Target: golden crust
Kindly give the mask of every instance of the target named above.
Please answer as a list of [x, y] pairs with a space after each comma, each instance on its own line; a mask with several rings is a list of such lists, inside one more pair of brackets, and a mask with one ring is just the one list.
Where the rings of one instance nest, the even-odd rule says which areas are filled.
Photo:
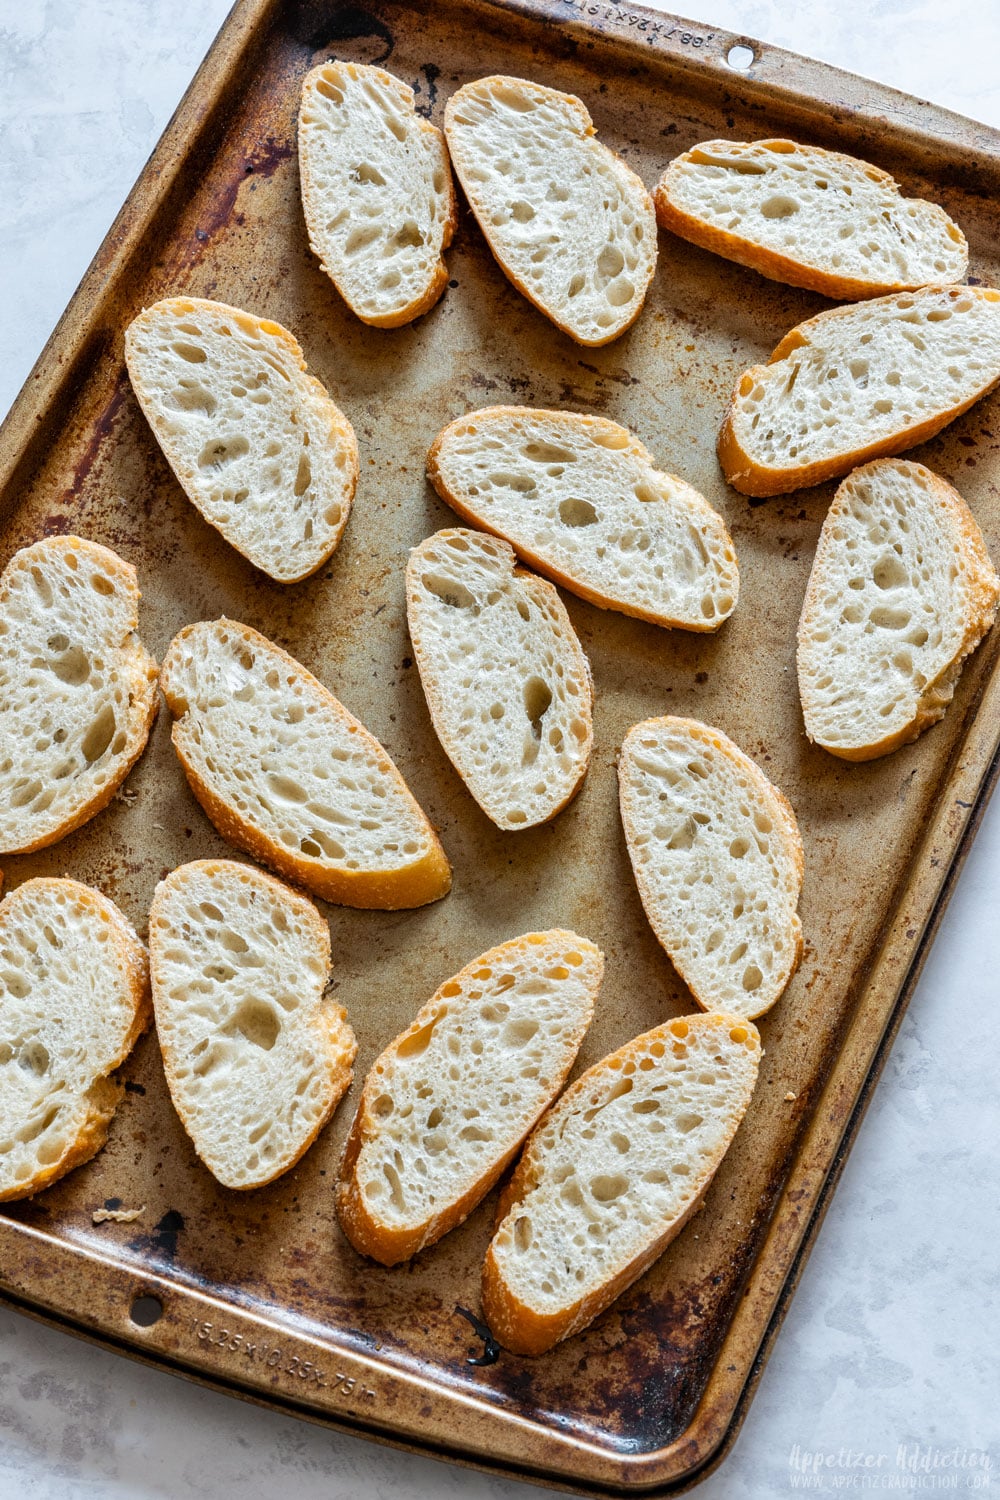
[[43, 887], [62, 891], [76, 903], [94, 908], [109, 920], [114, 950], [126, 973], [133, 1019], [117, 1053], [104, 1072], [95, 1078], [85, 1096], [87, 1111], [76, 1136], [57, 1161], [42, 1167], [28, 1182], [0, 1191], [0, 1202], [33, 1196], [78, 1166], [91, 1159], [106, 1143], [112, 1118], [125, 1090], [110, 1074], [126, 1060], [139, 1037], [150, 1025], [152, 1018], [148, 962], [146, 951], [128, 921], [116, 906], [99, 891], [69, 878], [40, 877], [22, 883], [0, 903], [0, 927], [8, 920], [16, 920], [16, 906], [21, 893]]
[[347, 1140], [339, 1172], [336, 1207], [342, 1229], [355, 1249], [385, 1265], [397, 1265], [435, 1242], [463, 1222], [502, 1175], [517, 1154], [523, 1142], [569, 1075], [590, 1020], [580, 1026], [564, 1067], [549, 1080], [550, 1093], [517, 1141], [464, 1193], [437, 1215], [412, 1229], [400, 1230], [385, 1224], [369, 1211], [355, 1172], [363, 1146], [381, 1130], [373, 1109], [374, 1100], [383, 1089], [384, 1069], [392, 1067], [403, 1044], [434, 1021], [442, 1008], [445, 989], [464, 984], [484, 964], [495, 966], [505, 963], [504, 955], [536, 937], [565, 939], [568, 944], [596, 951], [601, 961], [594, 990], [595, 998], [603, 972], [603, 956], [587, 940], [572, 932], [555, 930], [544, 934], [525, 934], [508, 941], [470, 961], [456, 976], [444, 982], [417, 1014], [410, 1026], [390, 1043], [370, 1069]]
[[[509, 1215], [538, 1183], [543, 1173], [539, 1137], [549, 1118], [545, 1115], [533, 1131], [510, 1180], [501, 1195], [495, 1222], [494, 1238], [487, 1252], [482, 1272], [482, 1302], [487, 1323], [498, 1341], [513, 1353], [536, 1357], [589, 1325], [654, 1263], [702, 1204], [703, 1197], [725, 1153], [719, 1157], [694, 1185], [694, 1194], [687, 1210], [664, 1227], [660, 1235], [603, 1285], [555, 1313], [542, 1315], [520, 1300], [507, 1286], [495, 1254], [496, 1233]], [[734, 1043], [760, 1051], [760, 1037], [751, 1020], [718, 1012], [703, 1016], [674, 1019], [637, 1037], [587, 1070], [561, 1097], [548, 1114], [570, 1112], [604, 1072], [629, 1061], [657, 1041], [671, 1042], [686, 1035], [691, 1026], [742, 1032], [744, 1040]]]
[[425, 314], [437, 303], [448, 285], [449, 275], [444, 253], [452, 242], [458, 224], [457, 202], [450, 162], [443, 133], [415, 112], [413, 90], [393, 75], [380, 68], [331, 60], [310, 70], [303, 81], [298, 126], [301, 142], [301, 112], [308, 94], [319, 78], [336, 69], [344, 69], [354, 76], [360, 73], [373, 73], [383, 85], [393, 89], [407, 109], [413, 112], [413, 120], [422, 134], [432, 137], [441, 144], [443, 161], [447, 174], [448, 196], [448, 217], [443, 230], [440, 258], [432, 279], [422, 296], [395, 312], [377, 316], [367, 315], [355, 307], [337, 276], [324, 258], [314, 236], [312, 225], [320, 219], [320, 207], [309, 180], [308, 157], [299, 147], [301, 193], [310, 247], [346, 304], [361, 321], [370, 326], [390, 329], [402, 326]]
[[[656, 461], [639, 439], [625, 428], [607, 418], [578, 413], [513, 406], [498, 406], [478, 409], [452, 421], [439, 432], [427, 455], [427, 477], [438, 495], [461, 518], [474, 527], [509, 542], [521, 560], [538, 573], [597, 607], [610, 610], [666, 628], [676, 628], [695, 633], [715, 633], [730, 615], [719, 616], [710, 622], [682, 621], [611, 598], [555, 567], [530, 548], [490, 524], [486, 518], [466, 504], [458, 493], [449, 488], [439, 461], [441, 449], [450, 435], [483, 418], [515, 420], [541, 415], [555, 426], [562, 425], [573, 430], [583, 427], [628, 439], [620, 451], [631, 455], [656, 470]], [[702, 501], [724, 533], [726, 545], [735, 563], [736, 555], [730, 532], [721, 515], [687, 481], [680, 481]], [[733, 609], [738, 598], [738, 579]]]
[[[728, 151], [751, 143], [710, 140], [681, 154], [667, 167], [653, 193], [657, 222], [661, 227], [696, 245], [775, 281], [813, 291], [833, 299], [854, 301], [912, 290], [929, 283], [873, 280], [841, 275], [832, 270], [826, 271], [758, 244], [744, 236], [716, 227], [682, 208], [670, 197], [671, 173], [677, 164], [689, 160], [693, 151], [725, 147]], [[856, 163], [858, 159], [836, 152], [789, 142], [800, 152], [816, 158], [818, 164], [836, 171], [838, 162]], [[900, 194], [899, 186], [891, 174], [865, 163], [868, 175], [889, 191]], [[921, 199], [904, 199], [900, 201], [919, 204], [935, 213], [965, 240], [959, 228], [937, 204]], [[754, 148], [769, 147], [776, 143], [773, 138], [752, 143]], [[955, 278], [947, 278], [940, 284], [946, 284]]]
[[[795, 871], [797, 888], [800, 894], [805, 869], [803, 844], [794, 811], [786, 795], [772, 783], [758, 765], [721, 731], [698, 720], [666, 715], [640, 722], [629, 730], [622, 745], [622, 753], [633, 736], [666, 725], [680, 729], [719, 753], [739, 767], [753, 782], [759, 795], [771, 811], [783, 835], [782, 843]], [[744, 1019], [756, 1019], [775, 1004], [795, 973], [801, 960], [803, 941], [801, 921], [797, 911], [792, 913], [790, 934], [795, 944], [784, 979], [778, 991], [756, 1010], [748, 1010]], [[624, 778], [619, 757], [620, 810], [630, 858], [638, 834], [624, 798]], [[706, 1012], [715, 1012], [716, 1007], [698, 993], [678, 958], [669, 954], [672, 963], [698, 1005]], [[659, 942], [663, 942], [653, 920], [645, 881], [633, 860], [633, 871], [643, 907]]]
[[[357, 1050], [357, 1042], [344, 1007], [328, 1000], [311, 1024], [314, 1030], [326, 1032], [328, 1074], [330, 1097], [327, 1108], [301, 1142], [294, 1156], [274, 1171], [250, 1183], [222, 1184], [234, 1191], [250, 1191], [267, 1185], [286, 1173], [299, 1162], [331, 1119], [353, 1079], [353, 1063]], [[300, 919], [313, 928], [312, 935], [328, 976], [330, 971], [331, 945], [329, 927], [309, 900], [262, 870], [223, 860], [199, 860], [180, 867], [156, 886], [150, 911], [150, 974], [154, 1005], [157, 988], [161, 979], [158, 946], [152, 936], [165, 895], [164, 886], [181, 872], [199, 872], [209, 876], [230, 869], [241, 871], [273, 887], [280, 899], [294, 906]], [[172, 1102], [199, 1158], [209, 1171], [213, 1170], [199, 1150], [191, 1126], [183, 1089], [178, 1088], [173, 1056], [161, 1043], [160, 1052]]]
[[[959, 536], [963, 546], [971, 597], [965, 619], [965, 629], [957, 653], [924, 688], [916, 705], [913, 719], [896, 732], [868, 745], [844, 748], [816, 741], [806, 728], [808, 737], [830, 753], [849, 762], [862, 763], [884, 756], [912, 742], [944, 716], [965, 661], [993, 625], [1000, 599], [1000, 582], [979, 527], [962, 496], [942, 478], [924, 466], [914, 463], [933, 490]], [[802, 652], [804, 636], [811, 627], [819, 607], [819, 580], [814, 588], [815, 561], [803, 603], [797, 630], [798, 652]], [[837, 513], [840, 491], [838, 487], [825, 524]], [[877, 460], [863, 468], [872, 469], [892, 460]], [[864, 470], [852, 470], [851, 480]]]
[[224, 838], [286, 877], [332, 903], [367, 909], [395, 910], [420, 906], [444, 897], [451, 888], [451, 867], [435, 832], [387, 753], [371, 733], [297, 660], [251, 627], [225, 620], [230, 629], [239, 632], [248, 644], [269, 651], [299, 674], [305, 687], [335, 716], [354, 730], [379, 755], [385, 774], [396, 781], [397, 788], [423, 822], [432, 844], [424, 858], [394, 870], [371, 872], [315, 868], [317, 863], [300, 858], [247, 821], [206, 783], [185, 753], [183, 720], [188, 706], [173, 693], [169, 675], [176, 655], [195, 625], [186, 626], [173, 640], [164, 658], [160, 683], [170, 711], [175, 717], [171, 739], [194, 795]]
[[[718, 457], [727, 481], [741, 493], [758, 498], [765, 498], [813, 486], [844, 475], [852, 469], [878, 458], [895, 456], [930, 439], [971, 407], [1000, 382], [1000, 373], [968, 398], [918, 423], [876, 440], [864, 447], [840, 453], [797, 467], [774, 468], [758, 464], [743, 448], [736, 432], [741, 388], [748, 381], [753, 384], [768, 367], [782, 360], [807, 341], [806, 333], [823, 322], [852, 315], [856, 308], [852, 305], [828, 310], [792, 328], [777, 345], [765, 366], [756, 365], [743, 372], [737, 379], [717, 442]], [[990, 288], [960, 286], [950, 289], [953, 295], [971, 296], [1000, 302], [1000, 292]]]
[[[549, 320], [578, 344], [585, 347], [601, 347], [621, 337], [635, 322], [643, 309], [646, 292], [655, 272], [656, 249], [654, 244], [652, 263], [643, 294], [629, 318], [611, 332], [599, 338], [584, 338], [537, 297], [529, 284], [521, 280], [509, 269], [495, 243], [490, 224], [480, 213], [464, 181], [451, 134], [456, 108], [465, 88], [499, 84], [528, 90], [537, 96], [559, 101], [573, 110], [579, 117], [582, 135], [587, 138], [596, 137], [596, 131], [588, 110], [578, 97], [527, 80], [506, 75], [489, 75], [461, 88], [448, 100], [445, 110], [445, 133], [454, 167], [465, 192], [469, 206], [499, 267], [510, 283]], [[636, 194], [655, 218], [655, 208], [652, 199], [642, 180], [620, 156], [602, 143], [598, 143], [615, 161]]]

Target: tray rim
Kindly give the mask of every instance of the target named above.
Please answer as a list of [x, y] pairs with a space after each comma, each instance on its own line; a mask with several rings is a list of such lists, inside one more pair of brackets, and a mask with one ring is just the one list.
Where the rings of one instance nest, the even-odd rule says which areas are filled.
[[[511, 1414], [462, 1392], [444, 1392], [419, 1414], [427, 1423], [373, 1420], [329, 1401], [295, 1399], [276, 1384], [236, 1379], [211, 1343], [178, 1348], [173, 1326], [155, 1333], [121, 1321], [122, 1306], [141, 1290], [168, 1292], [171, 1302], [187, 1309], [226, 1306], [227, 1321], [269, 1328], [269, 1321], [164, 1277], [121, 1264], [105, 1314], [96, 1301], [66, 1298], [57, 1263], [67, 1256], [102, 1273], [109, 1267], [77, 1245], [0, 1216], [0, 1302], [55, 1328], [231, 1395], [411, 1451], [538, 1484], [594, 1495], [663, 1494], [685, 1490], [721, 1463], [737, 1435], [993, 789], [1000, 778], [1000, 667], [997, 660], [977, 699], [969, 704], [946, 787], [901, 883], [877, 956], [857, 992], [849, 1029], [806, 1127], [703, 1394], [685, 1432], [664, 1448], [628, 1455]], [[862, 76], [734, 32], [633, 4], [595, 0], [448, 0], [452, 7], [515, 13], [620, 49], [632, 58], [725, 81], [736, 95], [742, 81], [783, 109], [814, 115], [819, 104], [856, 131], [874, 128], [905, 148], [935, 149], [976, 170], [1000, 171], [1000, 131]], [[224, 108], [230, 74], [265, 38], [287, 0], [237, 0], [0, 427], [0, 490], [11, 491], [66, 385], [100, 352], [102, 306], [167, 200], [187, 158]], [[396, 1387], [417, 1381], [400, 1369], [283, 1329], [281, 1342], [290, 1349], [335, 1351], [338, 1363]], [[457, 1408], [475, 1425], [473, 1438], [459, 1447], [446, 1436]], [[756, 59], [748, 72], [730, 70], [724, 54], [738, 43], [752, 47]], [[719, 56], [673, 39], [676, 32], [719, 42]], [[49, 1256], [52, 1266], [20, 1277], [19, 1254], [30, 1264], [37, 1255]], [[538, 1463], [527, 1464], [517, 1438], [529, 1433]]]

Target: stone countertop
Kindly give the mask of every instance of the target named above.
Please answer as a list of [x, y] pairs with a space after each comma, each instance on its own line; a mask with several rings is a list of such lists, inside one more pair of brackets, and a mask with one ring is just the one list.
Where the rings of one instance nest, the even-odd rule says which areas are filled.
[[[939, 1488], [952, 1482], [961, 1494], [1000, 1485], [976, 1460], [985, 1449], [1000, 1467], [997, 1144], [1000, 1126], [992, 1032], [1000, 970], [1000, 805], [995, 804], [982, 826], [739, 1438], [727, 1460], [698, 1490], [700, 1500], [758, 1500], [802, 1487], [807, 1454], [823, 1454], [822, 1489]], [[83, 1497], [295, 1496], [295, 1500], [516, 1500], [538, 1490], [394, 1451], [250, 1406], [107, 1353], [5, 1310], [0, 1312], [0, 1499], [71, 1500]], [[227, 11], [227, 0], [0, 0], [0, 284], [7, 290], [0, 411], [13, 399]], [[805, 52], [1000, 127], [1000, 15], [989, 0], [802, 0], [794, 7], [771, 0], [698, 0], [704, 21]], [[956, 1469], [907, 1469], [914, 1457], [932, 1464], [935, 1452], [965, 1462]]]

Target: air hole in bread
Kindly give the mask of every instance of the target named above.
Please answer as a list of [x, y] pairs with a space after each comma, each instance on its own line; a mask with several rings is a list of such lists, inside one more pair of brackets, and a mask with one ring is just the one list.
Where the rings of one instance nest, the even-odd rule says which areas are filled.
[[116, 724], [115, 712], [112, 705], [106, 704], [99, 712], [85, 734], [81, 743], [81, 750], [86, 760], [90, 763], [96, 762], [106, 753], [111, 744], [115, 734]]
[[213, 439], [206, 443], [199, 454], [197, 462], [200, 468], [211, 468], [219, 472], [229, 464], [247, 454], [250, 446], [247, 438], [240, 433], [226, 438]]
[[474, 596], [464, 584], [444, 576], [424, 573], [421, 577], [421, 582], [424, 588], [451, 608], [471, 609], [478, 613], [478, 607]]
[[597, 511], [593, 504], [588, 500], [575, 498], [565, 498], [560, 502], [558, 510], [559, 518], [565, 525], [576, 528], [594, 525], [599, 519]]
[[189, 363], [198, 364], [207, 362], [208, 356], [203, 348], [192, 343], [180, 341], [174, 341], [170, 347], [179, 357]]

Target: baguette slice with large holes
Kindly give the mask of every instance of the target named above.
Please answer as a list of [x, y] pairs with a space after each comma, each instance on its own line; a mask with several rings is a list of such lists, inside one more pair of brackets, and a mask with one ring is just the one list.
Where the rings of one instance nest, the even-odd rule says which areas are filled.
[[587, 1326], [648, 1269], [696, 1211], [746, 1111], [756, 1080], [761, 1052], [759, 1035], [751, 1023], [730, 1014], [678, 1018], [640, 1036], [586, 1071], [555, 1104], [533, 1132], [500, 1203], [497, 1228], [485, 1260], [482, 1303], [491, 1330], [503, 1346], [518, 1354], [539, 1355]]
[[526, 563], [593, 604], [665, 626], [704, 632], [716, 630], [735, 608], [740, 584], [735, 550], [723, 519], [691, 485], [656, 469], [650, 453], [626, 428], [602, 417], [517, 407], [498, 407], [475, 411], [443, 428], [428, 455], [428, 474], [437, 492], [463, 519], [507, 540]]
[[344, 1009], [323, 995], [330, 975], [330, 930], [310, 901], [258, 869], [230, 861], [199, 861], [180, 866], [156, 886], [149, 922], [150, 962], [157, 1032], [172, 1100], [201, 1160], [224, 1187], [249, 1190], [275, 1180], [301, 1158], [330, 1118], [351, 1081], [356, 1040]]
[[160, 683], [175, 721], [172, 740], [194, 794], [221, 834], [235, 845], [329, 901], [362, 908], [397, 909], [422, 905], [446, 895], [451, 883], [450, 865], [432, 828], [384, 748], [317, 679], [289, 655], [253, 629], [224, 619], [186, 626], [171, 643], [163, 663]]
[[523, 935], [486, 952], [445, 983], [374, 1064], [366, 1080], [341, 1167], [336, 1205], [341, 1225], [355, 1248], [389, 1266], [411, 1257], [463, 1221], [505, 1170], [534, 1124], [565, 1082], [590, 1022], [603, 971], [603, 955], [592, 943], [570, 931], [554, 930]]
[[80, 826], [107, 805], [144, 749], [158, 707], [157, 666], [137, 634], [139, 593], [134, 569], [109, 549], [70, 535], [45, 539], [16, 553], [0, 577], [0, 853], [24, 853], [47, 847]]
[[313, 69], [304, 80], [298, 125], [298, 145], [303, 204], [311, 247], [342, 296], [359, 318], [373, 326], [397, 327], [427, 312], [443, 293], [449, 277], [442, 253], [451, 242], [456, 222], [455, 199], [447, 150], [442, 133], [416, 113], [414, 91], [381, 68], [332, 60]]
[[889, 173], [851, 156], [782, 139], [751, 142], [716, 140], [701, 143], [672, 160], [653, 194], [659, 224], [687, 240], [778, 281], [804, 287], [837, 299], [856, 299], [962, 280], [968, 265], [968, 246], [961, 230], [938, 205], [926, 200], [905, 198]]
[[410, 635], [434, 727], [450, 759], [483, 810], [502, 829], [526, 828], [554, 817], [576, 793], [586, 773], [592, 746], [592, 688], [589, 664], [554, 586], [516, 567], [514, 551], [505, 541], [475, 532], [455, 529], [440, 531], [411, 552], [407, 570], [407, 609]]
[[839, 487], [821, 532], [799, 624], [797, 666], [806, 731], [810, 739], [841, 758], [860, 762], [884, 755], [911, 741], [945, 714], [965, 659], [993, 624], [1000, 595], [1000, 583], [978, 526], [960, 494], [921, 464], [887, 458], [855, 470]]
[[589, 113], [578, 98], [519, 78], [492, 76], [464, 85], [449, 99], [445, 113], [445, 131], [454, 167], [476, 218], [499, 265], [515, 287], [575, 341], [588, 346], [603, 345], [623, 333], [638, 316], [655, 269], [657, 249], [654, 205], [641, 179], [597, 139]]
[[151, 1020], [146, 952], [129, 923], [115, 905], [97, 891], [70, 879], [40, 878], [26, 881], [0, 901], [0, 1202], [32, 1195], [95, 1155], [104, 1144], [123, 1089], [109, 1075], [122, 1064]]
[[966, 286], [928, 289], [825, 311], [792, 329], [776, 347], [767, 365], [751, 367], [738, 380], [719, 436], [718, 455], [728, 482], [745, 494], [761, 497], [785, 493], [839, 476], [865, 461], [899, 453], [929, 439], [1000, 382], [1000, 290]]
[[627, 732], [619, 760], [620, 804], [627, 845], [642, 903], [656, 936], [701, 1007], [756, 1018], [777, 1001], [799, 962], [802, 939], [797, 907], [804, 869], [802, 843], [791, 805], [760, 768], [720, 731], [693, 720], [665, 717], [644, 721]]
[[142, 311], [124, 335], [126, 359], [136, 397], [180, 485], [207, 522], [252, 563], [281, 584], [299, 581], [318, 569], [337, 547], [348, 519], [358, 475], [358, 451], [353, 429], [318, 380], [308, 374], [300, 345], [283, 326], [220, 303], [199, 299], [171, 298]]

